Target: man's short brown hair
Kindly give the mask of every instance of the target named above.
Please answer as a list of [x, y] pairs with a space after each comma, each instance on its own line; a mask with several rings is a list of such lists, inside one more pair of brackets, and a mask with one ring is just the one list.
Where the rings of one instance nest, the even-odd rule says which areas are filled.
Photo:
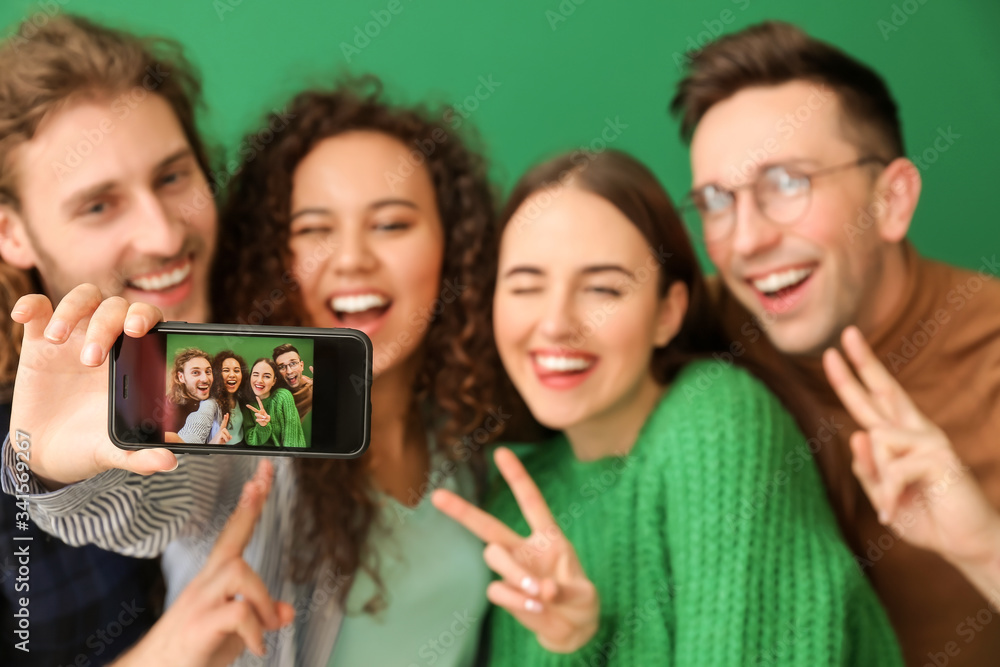
[[788, 23], [768, 21], [722, 37], [701, 50], [688, 54], [688, 71], [680, 83], [670, 106], [671, 112], [681, 118], [681, 136], [689, 142], [697, 125], [710, 108], [747, 87], [779, 85], [798, 80], [809, 81], [829, 87], [835, 92], [843, 108], [845, 134], [850, 141], [871, 151], [872, 146], [881, 158], [888, 161], [905, 155], [897, 107], [883, 79], [872, 69], [829, 44], [813, 38], [800, 29]]
[[74, 101], [85, 99], [108, 100], [141, 88], [144, 95], [154, 93], [166, 100], [176, 115], [188, 142], [207, 178], [210, 174], [206, 151], [196, 129], [195, 114], [201, 95], [200, 79], [176, 42], [159, 38], [143, 38], [102, 26], [77, 16], [61, 15], [52, 18], [39, 29], [27, 19], [0, 47], [0, 203], [19, 209], [20, 205], [11, 154], [18, 146], [32, 139], [44, 119]]

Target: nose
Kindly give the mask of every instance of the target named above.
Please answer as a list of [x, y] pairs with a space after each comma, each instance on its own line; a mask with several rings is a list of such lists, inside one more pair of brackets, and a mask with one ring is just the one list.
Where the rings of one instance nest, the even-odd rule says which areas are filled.
[[565, 342], [571, 339], [577, 332], [579, 319], [576, 313], [571, 291], [566, 288], [550, 290], [548, 298], [543, 305], [544, 309], [539, 328], [541, 333], [547, 338], [554, 342]]
[[341, 275], [348, 275], [368, 272], [375, 268], [377, 262], [376, 257], [372, 250], [366, 230], [362, 224], [351, 225], [345, 224], [332, 250], [332, 260], [335, 271]]
[[132, 244], [140, 254], [163, 257], [172, 257], [181, 252], [187, 233], [183, 219], [176, 213], [167, 209], [159, 198], [151, 191], [139, 193], [137, 199], [136, 218], [133, 222]]
[[776, 245], [781, 237], [781, 231], [778, 225], [766, 217], [760, 209], [751, 192], [743, 191], [737, 194], [734, 206], [735, 221], [731, 240], [733, 251], [740, 256], [749, 257], [765, 251]]

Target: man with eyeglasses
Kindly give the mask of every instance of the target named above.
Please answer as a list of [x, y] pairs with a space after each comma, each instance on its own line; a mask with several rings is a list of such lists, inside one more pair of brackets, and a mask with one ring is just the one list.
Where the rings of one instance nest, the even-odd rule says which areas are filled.
[[[275, 347], [272, 353], [272, 357], [280, 373], [288, 385], [293, 395], [298, 413], [303, 426], [304, 435], [307, 443], [311, 442], [311, 420], [305, 420], [306, 415], [311, 411], [313, 402], [313, 379], [303, 374], [305, 369], [298, 350], [290, 342]], [[313, 370], [310, 365], [309, 372]]]
[[[696, 227], [719, 274], [718, 304], [734, 348], [778, 375], [808, 402], [802, 424], [857, 562], [870, 577], [888, 611], [910, 665], [994, 665], [1000, 651], [1000, 561], [1000, 359], [1000, 284], [996, 259], [985, 259], [978, 272], [963, 270], [922, 258], [905, 238], [922, 188], [919, 170], [905, 157], [896, 106], [882, 79], [867, 66], [790, 25], [770, 21], [724, 37], [690, 56], [688, 70], [671, 105], [691, 146], [693, 188], [686, 210], [697, 215]], [[844, 362], [841, 349], [858, 375]]]

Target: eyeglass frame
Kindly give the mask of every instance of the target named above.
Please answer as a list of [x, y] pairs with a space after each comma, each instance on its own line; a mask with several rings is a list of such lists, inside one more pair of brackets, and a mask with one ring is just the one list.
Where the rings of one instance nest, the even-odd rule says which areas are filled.
[[708, 187], [714, 187], [729, 194], [731, 200], [727, 210], [729, 214], [729, 224], [726, 232], [713, 241], [720, 241], [729, 237], [735, 227], [736, 193], [741, 190], [749, 189], [753, 191], [755, 204], [762, 215], [772, 223], [784, 226], [790, 226], [799, 222], [808, 212], [813, 186], [812, 179], [847, 169], [872, 164], [888, 165], [889, 161], [877, 155], [865, 155], [850, 162], [823, 168], [813, 172], [799, 171], [797, 175], [805, 179], [808, 185], [806, 195], [809, 199], [801, 212], [791, 220], [783, 221], [774, 219], [766, 213], [757, 188], [764, 182], [764, 175], [771, 169], [780, 167], [788, 171], [788, 164], [773, 164], [760, 171], [753, 180], [733, 188], [724, 188], [712, 183], [691, 190], [685, 198], [685, 204], [681, 207], [683, 211], [693, 211], [698, 215], [703, 236], [707, 239], [709, 235], [704, 233], [704, 216], [694, 199], [701, 190]]
[[297, 360], [286, 364], [276, 364], [279, 371], [283, 373], [290, 370], [294, 370], [302, 366], [302, 360]]

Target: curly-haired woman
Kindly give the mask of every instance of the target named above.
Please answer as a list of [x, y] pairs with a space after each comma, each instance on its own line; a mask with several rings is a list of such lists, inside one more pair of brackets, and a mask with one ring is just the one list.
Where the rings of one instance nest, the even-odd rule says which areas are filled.
[[[297, 612], [292, 631], [273, 638], [268, 664], [403, 664], [432, 659], [439, 665], [472, 664], [487, 603], [484, 592], [489, 576], [481, 557], [481, 543], [432, 507], [427, 492], [440, 486], [473, 498], [483, 466], [479, 449], [488, 431], [499, 432], [504, 419], [488, 413], [498, 373], [490, 333], [489, 298], [495, 278], [494, 209], [483, 162], [448, 126], [446, 114], [388, 104], [370, 78], [337, 88], [304, 92], [267, 120], [269, 141], [245, 141], [261, 150], [246, 154], [224, 215], [213, 285], [218, 321], [359, 328], [373, 342], [372, 431], [369, 452], [357, 460], [277, 459], [273, 487], [245, 557], [267, 586], [269, 597], [295, 605]], [[255, 467], [256, 458], [179, 456], [176, 471], [143, 477], [112, 470], [62, 490], [60, 503], [38, 498], [38, 517], [63, 538], [147, 556], [163, 552], [169, 601], [195, 576]], [[90, 330], [113, 336], [122, 330], [126, 314], [105, 308], [91, 317]], [[129, 312], [148, 328], [159, 314], [149, 306], [133, 304]], [[254, 628], [276, 627], [267, 613]], [[67, 494], [87, 502], [65, 504]]]

